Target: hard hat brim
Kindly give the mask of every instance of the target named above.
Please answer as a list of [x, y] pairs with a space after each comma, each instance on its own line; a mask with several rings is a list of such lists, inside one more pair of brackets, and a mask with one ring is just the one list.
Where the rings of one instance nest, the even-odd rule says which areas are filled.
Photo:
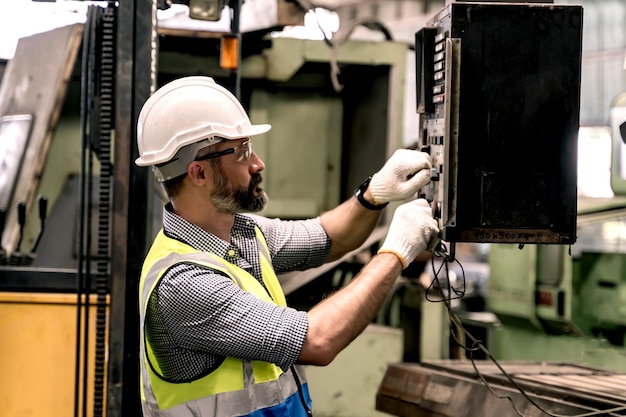
[[[219, 137], [229, 140], [233, 140], [257, 136], [268, 132], [271, 128], [271, 124], [260, 124], [256, 125], [252, 125], [246, 130], [241, 132], [237, 132], [237, 134], [220, 134]], [[163, 155], [162, 153], [160, 158], [154, 158], [154, 155], [147, 154], [142, 157], [137, 158], [134, 163], [138, 166], [150, 166], [165, 163], [173, 158], [176, 153], [175, 151], [172, 155]], [[197, 143], [197, 140], [191, 140], [182, 147]], [[152, 158], [148, 157], [152, 156]]]
[[251, 125], [250, 128], [245, 131], [233, 136], [229, 135], [220, 134], [221, 137], [231, 140], [239, 139], [256, 136], [263, 134], [267, 132], [271, 129], [271, 125], [267, 124], [261, 124], [257, 125]]

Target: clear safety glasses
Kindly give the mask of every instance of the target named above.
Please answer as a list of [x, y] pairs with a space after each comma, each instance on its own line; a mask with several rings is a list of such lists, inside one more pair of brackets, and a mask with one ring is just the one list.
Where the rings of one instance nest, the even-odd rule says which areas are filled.
[[230, 154], [235, 153], [238, 162], [247, 161], [252, 153], [251, 141], [248, 139], [236, 147], [226, 149], [218, 152], [210, 153], [200, 157], [197, 157], [193, 160], [200, 161], [215, 158]]

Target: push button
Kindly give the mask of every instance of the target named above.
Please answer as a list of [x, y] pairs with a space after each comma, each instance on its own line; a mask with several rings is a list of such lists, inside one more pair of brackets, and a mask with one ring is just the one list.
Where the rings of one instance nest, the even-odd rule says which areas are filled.
[[430, 177], [431, 181], [439, 181], [439, 172], [437, 168], [431, 168], [430, 171]]

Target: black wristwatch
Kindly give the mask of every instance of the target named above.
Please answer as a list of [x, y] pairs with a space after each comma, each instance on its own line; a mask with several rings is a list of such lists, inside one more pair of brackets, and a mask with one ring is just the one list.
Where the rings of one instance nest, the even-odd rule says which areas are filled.
[[369, 186], [372, 177], [368, 177], [357, 189], [355, 193], [356, 196], [361, 205], [370, 210], [381, 210], [385, 208], [389, 203], [385, 203], [380, 205], [376, 205], [372, 204], [365, 199], [363, 195]]

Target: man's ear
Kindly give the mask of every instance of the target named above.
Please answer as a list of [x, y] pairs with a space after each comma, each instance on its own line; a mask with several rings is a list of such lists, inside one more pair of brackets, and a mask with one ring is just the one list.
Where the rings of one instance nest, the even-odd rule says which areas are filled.
[[208, 164], [203, 164], [198, 161], [194, 161], [189, 164], [187, 170], [187, 174], [189, 178], [193, 183], [197, 185], [201, 185], [209, 179], [211, 175], [211, 173], [207, 171]]

